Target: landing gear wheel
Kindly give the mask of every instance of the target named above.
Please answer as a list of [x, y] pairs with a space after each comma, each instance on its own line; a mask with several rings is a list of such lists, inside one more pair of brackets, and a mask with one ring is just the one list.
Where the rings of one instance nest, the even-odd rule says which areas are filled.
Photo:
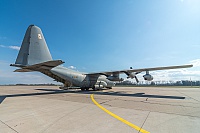
[[70, 89], [67, 87], [61, 86], [63, 87], [59, 87], [59, 89], [66, 90]]
[[95, 92], [97, 90], [94, 85], [92, 88]]
[[85, 88], [81, 88], [82, 91], [85, 91]]

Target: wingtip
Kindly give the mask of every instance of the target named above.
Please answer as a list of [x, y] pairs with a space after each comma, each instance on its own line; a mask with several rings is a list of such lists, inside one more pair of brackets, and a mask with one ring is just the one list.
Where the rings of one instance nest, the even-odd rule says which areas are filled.
[[190, 65], [185, 65], [188, 67], [193, 67], [193, 64], [188, 64]]
[[64, 63], [66, 63], [64, 61], [60, 60], [58, 60], [59, 62], [63, 64]]

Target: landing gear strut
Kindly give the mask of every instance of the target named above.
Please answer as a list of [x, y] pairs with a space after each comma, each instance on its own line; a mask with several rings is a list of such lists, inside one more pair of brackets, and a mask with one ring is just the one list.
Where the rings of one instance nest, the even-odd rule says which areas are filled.
[[70, 82], [65, 81], [64, 86], [59, 87], [60, 89], [67, 90], [72, 86], [72, 83]]

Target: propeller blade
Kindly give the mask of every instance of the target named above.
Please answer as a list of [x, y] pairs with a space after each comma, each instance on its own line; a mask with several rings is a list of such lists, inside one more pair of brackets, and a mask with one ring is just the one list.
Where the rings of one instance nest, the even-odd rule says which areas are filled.
[[136, 76], [134, 77], [137, 83], [139, 83], [139, 81], [137, 77]]
[[142, 72], [137, 72], [135, 73], [136, 75], [140, 73]]

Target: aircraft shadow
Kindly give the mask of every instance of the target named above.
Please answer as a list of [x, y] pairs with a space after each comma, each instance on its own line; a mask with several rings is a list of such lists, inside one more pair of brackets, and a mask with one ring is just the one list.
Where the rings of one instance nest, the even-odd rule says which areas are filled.
[[6, 97], [7, 96], [0, 96], [0, 104], [3, 102]]
[[134, 97], [138, 97], [155, 98], [172, 99], [185, 99], [185, 97], [180, 96], [158, 95], [153, 95], [142, 93], [127, 94], [122, 92], [106, 92], [90, 90], [90, 91], [73, 90], [65, 90], [49, 89], [34, 89], [36, 90], [45, 91], [43, 92], [39, 92], [23, 94], [14, 94], [4, 95], [0, 95], [0, 104], [2, 103], [5, 98], [13, 97], [30, 96], [35, 96], [46, 95], [57, 94], [68, 93], [89, 94], [102, 95], [117, 96], [121, 96]]
[[[127, 94], [122, 92], [103, 92], [100, 90], [101, 91], [96, 91], [92, 90], [86, 91], [74, 90], [76, 91], [72, 90], [55, 90], [55, 92], [59, 92], [64, 91], [64, 93], [72, 93], [87, 94], [92, 94], [103, 95], [118, 96], [124, 96], [135, 97], [139, 97], [154, 98], [158, 98], [173, 99], [185, 99], [185, 97], [179, 96], [171, 96], [167, 95], [169, 96], [161, 95], [153, 95], [142, 93]], [[52, 91], [52, 89], [35, 89], [37, 90], [48, 91]]]
[[95, 92], [95, 94], [104, 95], [108, 95], [119, 96], [123, 96], [136, 97], [140, 97], [153, 98], [157, 98], [172, 99], [185, 99], [185, 97], [179, 96], [172, 96], [166, 95], [168, 96], [162, 95], [153, 95], [142, 93], [127, 94], [126, 94], [119, 92], [106, 92], [100, 93], [96, 92], [98, 93]]

